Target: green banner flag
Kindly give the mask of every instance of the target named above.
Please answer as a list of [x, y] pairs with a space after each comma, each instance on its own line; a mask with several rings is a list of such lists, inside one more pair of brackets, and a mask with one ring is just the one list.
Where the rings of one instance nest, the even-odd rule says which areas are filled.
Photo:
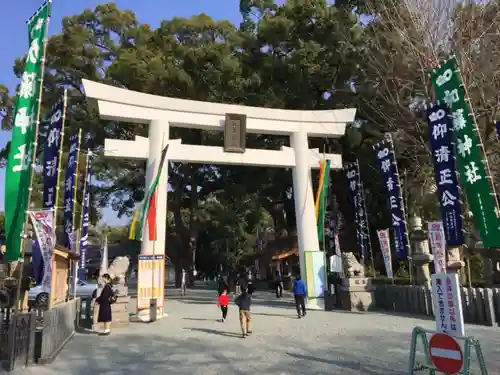
[[320, 195], [319, 208], [317, 222], [319, 243], [322, 244], [324, 243], [325, 235], [325, 217], [328, 195], [330, 168], [330, 160], [326, 160], [322, 165], [324, 176], [320, 189]]
[[12, 124], [12, 135], [5, 180], [5, 217], [6, 251], [4, 259], [7, 263], [19, 259], [21, 247], [21, 238], [27, 209], [32, 170], [34, 141], [36, 136], [35, 131], [39, 104], [39, 99], [42, 81], [43, 69], [44, 41], [50, 15], [50, 2], [46, 2], [28, 21], [29, 47], [14, 109]]
[[[465, 191], [470, 208], [473, 214], [475, 226], [479, 230], [483, 245], [487, 248], [500, 247], [500, 221], [498, 217], [498, 210], [497, 203], [489, 174], [484, 150], [478, 133], [478, 129], [471, 109], [466, 98], [466, 94], [462, 82], [456, 58], [452, 57], [438, 68], [431, 72], [431, 78], [436, 94], [437, 99], [441, 104], [445, 103], [450, 110], [453, 124], [453, 131], [454, 149], [461, 179], [461, 186]], [[438, 125], [434, 131], [433, 137], [442, 137], [447, 130], [444, 128], [440, 131]], [[440, 176], [442, 180], [450, 179], [443, 170]], [[441, 127], [447, 126], [444, 122]]]

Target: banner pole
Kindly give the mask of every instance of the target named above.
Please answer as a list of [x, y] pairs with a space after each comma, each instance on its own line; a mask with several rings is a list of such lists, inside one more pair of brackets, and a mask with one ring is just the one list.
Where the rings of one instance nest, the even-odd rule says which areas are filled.
[[59, 198], [62, 172], [63, 168], [62, 167], [63, 147], [64, 143], [64, 136], [67, 105], [67, 89], [64, 89], [63, 100], [63, 107], [62, 120], [60, 142], [58, 166], [58, 172], [55, 196], [54, 219], [54, 231], [56, 234], [57, 224], [57, 218]]
[[[76, 217], [77, 201], [77, 197], [79, 174], [79, 168], [81, 152], [81, 139], [82, 131], [80, 128], [78, 134], [77, 146], [76, 163], [73, 182], [73, 198], [72, 221], [72, 232], [74, 232], [76, 227]], [[75, 260], [73, 266], [74, 266], [73, 275], [73, 288], [74, 298], [76, 298], [77, 275], [78, 265], [79, 262]], [[80, 249], [79, 244], [79, 231], [77, 231], [76, 238], [76, 250], [78, 254]]]
[[72, 216], [73, 214], [72, 223], [72, 229], [75, 230], [76, 224], [76, 215], [78, 203], [77, 194], [78, 190], [79, 172], [79, 168], [81, 153], [81, 141], [82, 131], [80, 128], [78, 133], [77, 150], [76, 165], [75, 169], [73, 189], [73, 209]]
[[359, 183], [362, 197], [363, 201], [365, 217], [367, 235], [368, 237], [368, 244], [370, 253], [372, 269], [373, 269], [373, 276], [375, 279], [376, 275], [376, 272], [374, 260], [373, 249], [371, 239], [370, 227], [366, 205], [366, 200], [364, 192], [364, 186], [362, 182], [360, 181]]
[[[85, 172], [83, 190], [81, 208], [80, 220], [76, 246], [77, 246], [78, 252], [81, 256], [81, 240], [82, 230], [84, 211], [85, 199], [87, 187], [87, 175], [88, 171], [89, 163], [90, 150], [87, 150], [87, 152], [85, 162]], [[81, 129], [80, 131], [79, 138], [81, 134]], [[78, 274], [78, 270], [77, 269], [76, 274]], [[75, 215], [75, 211], [74, 209], [74, 213]]]
[[[37, 100], [38, 102], [37, 111], [35, 119], [35, 125], [34, 140], [32, 148], [32, 168], [28, 193], [23, 229], [21, 234], [19, 266], [20, 268], [19, 275], [19, 279], [17, 284], [16, 301], [14, 308], [15, 313], [22, 311], [22, 305], [23, 301], [20, 301], [21, 285], [23, 275], [25, 252], [25, 242], [27, 238], [27, 229], [29, 221], [29, 214], [32, 196], [32, 187], [34, 178], [34, 174], [36, 166], [36, 153], [37, 149], [39, 128], [41, 112], [41, 105], [43, 97], [43, 90], [45, 67], [48, 38], [48, 28], [51, 16], [50, 12], [51, 0], [49, 0], [48, 3], [49, 9], [47, 18], [45, 22], [43, 49], [41, 62], [39, 91]], [[38, 10], [35, 15], [40, 11]]]

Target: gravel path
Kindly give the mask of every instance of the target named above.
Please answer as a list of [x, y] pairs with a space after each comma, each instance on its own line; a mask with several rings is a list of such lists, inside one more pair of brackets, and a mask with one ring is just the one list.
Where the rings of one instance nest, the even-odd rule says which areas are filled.
[[[254, 335], [245, 339], [240, 338], [237, 309], [234, 305], [230, 306], [228, 322], [218, 322], [219, 314], [214, 290], [190, 290], [188, 296], [182, 298], [176, 291], [168, 290], [166, 310], [170, 316], [154, 323], [132, 323], [129, 328], [115, 330], [110, 337], [102, 337], [91, 334], [77, 334], [51, 365], [30, 367], [22, 373], [29, 375], [92, 375], [137, 374], [152, 375], [161, 374], [246, 375], [259, 373], [269, 375], [287, 374], [402, 375], [407, 373], [407, 361], [411, 330], [417, 325], [432, 329], [433, 321], [383, 314], [312, 311], [303, 319], [297, 319], [290, 299], [276, 300], [271, 293], [261, 292], [256, 294], [253, 307]], [[500, 338], [499, 329], [467, 325], [467, 333], [481, 340], [490, 374], [500, 373]]]

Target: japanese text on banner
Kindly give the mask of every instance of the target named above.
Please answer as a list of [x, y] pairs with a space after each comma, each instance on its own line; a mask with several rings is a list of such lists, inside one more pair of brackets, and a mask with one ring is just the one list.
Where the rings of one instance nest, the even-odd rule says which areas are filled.
[[384, 230], [378, 230], [377, 232], [378, 238], [384, 261], [386, 272], [388, 278], [393, 279], [392, 259], [390, 245], [389, 228]]
[[474, 222], [477, 229], [486, 248], [500, 247], [500, 221], [498, 217], [498, 206], [487, 170], [485, 155], [478, 136], [477, 127], [470, 108], [466, 100], [464, 90], [458, 68], [457, 59], [453, 57], [431, 73], [431, 79], [439, 102], [447, 107], [451, 114], [453, 126], [453, 135], [456, 158], [460, 173], [462, 187], [465, 191], [468, 203], [473, 214]]
[[404, 212], [404, 205], [401, 193], [399, 177], [397, 170], [392, 143], [386, 140], [380, 142], [374, 146], [374, 149], [377, 161], [377, 165], [382, 178], [383, 185], [384, 185], [388, 194], [389, 204], [392, 220], [392, 225], [394, 233], [396, 255], [400, 259], [407, 259], [409, 251], [409, 243]]
[[85, 280], [87, 275], [87, 258], [88, 236], [89, 225], [90, 193], [91, 173], [90, 160], [88, 160], [87, 165], [85, 179], [84, 197], [82, 211], [81, 235], [80, 242], [80, 257], [78, 273], [78, 278], [81, 280]]
[[31, 183], [36, 120], [38, 121], [39, 98], [43, 68], [43, 58], [45, 45], [44, 40], [47, 33], [47, 26], [50, 15], [50, 3], [45, 3], [28, 22], [28, 29], [30, 46], [28, 51], [15, 105], [13, 109], [13, 127], [5, 179], [5, 214], [6, 252], [4, 256], [4, 262], [17, 261], [21, 254], [21, 241], [26, 212], [28, 208], [29, 190]]
[[428, 222], [428, 233], [429, 239], [434, 257], [434, 266], [436, 274], [446, 273], [446, 248], [443, 224], [440, 220], [435, 222]]
[[53, 106], [51, 117], [44, 149], [44, 180], [43, 205], [45, 209], [53, 208], [56, 203], [56, 191], [58, 179], [59, 163], [59, 156], [61, 145], [61, 138], [64, 107], [64, 101], [62, 98]]
[[454, 153], [452, 139], [452, 122], [448, 115], [446, 108], [438, 105], [435, 105], [427, 110], [427, 115], [429, 127], [429, 138], [434, 166], [435, 176], [440, 204], [445, 236], [447, 245], [452, 246], [459, 246], [463, 244], [464, 240], [462, 228], [463, 224], [461, 214], [460, 193], [456, 174]]
[[42, 211], [30, 212], [30, 217], [43, 259], [44, 263], [44, 272], [42, 282], [41, 284], [44, 292], [50, 293], [51, 289], [52, 271], [52, 253], [55, 245], [54, 222], [54, 214], [53, 210], [44, 210]]
[[359, 164], [354, 163], [344, 167], [348, 185], [348, 188], [352, 202], [352, 204], [356, 226], [357, 242], [359, 249], [358, 249], [361, 257], [365, 257], [368, 249], [368, 226], [366, 222], [366, 217], [364, 201], [360, 181]]
[[[64, 191], [64, 227], [66, 235], [74, 231], [74, 227], [73, 217], [74, 215], [74, 204], [75, 182], [78, 152], [80, 140], [78, 134], [70, 138], [68, 159], [66, 172], [65, 176]], [[68, 236], [67, 241], [67, 246], [70, 247], [70, 241]], [[74, 251], [77, 249], [70, 249]]]

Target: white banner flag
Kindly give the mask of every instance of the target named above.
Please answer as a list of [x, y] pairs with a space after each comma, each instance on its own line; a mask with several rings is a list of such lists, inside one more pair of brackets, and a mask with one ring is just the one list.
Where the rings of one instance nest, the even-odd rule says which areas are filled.
[[391, 254], [390, 243], [389, 228], [384, 230], [378, 230], [377, 233], [384, 261], [386, 272], [388, 278], [393, 279], [392, 259]]
[[44, 263], [44, 273], [42, 283], [43, 291], [49, 294], [51, 290], [52, 268], [52, 254], [55, 244], [54, 219], [54, 214], [53, 210], [42, 210], [29, 213], [42, 256]]
[[76, 252], [78, 251], [77, 247], [78, 233], [78, 231], [76, 230], [69, 233], [68, 234], [70, 249], [72, 252]]
[[445, 254], [446, 247], [444, 229], [442, 221], [428, 222], [428, 234], [431, 247], [434, 258], [434, 266], [436, 274], [442, 274], [446, 273], [446, 252]]

